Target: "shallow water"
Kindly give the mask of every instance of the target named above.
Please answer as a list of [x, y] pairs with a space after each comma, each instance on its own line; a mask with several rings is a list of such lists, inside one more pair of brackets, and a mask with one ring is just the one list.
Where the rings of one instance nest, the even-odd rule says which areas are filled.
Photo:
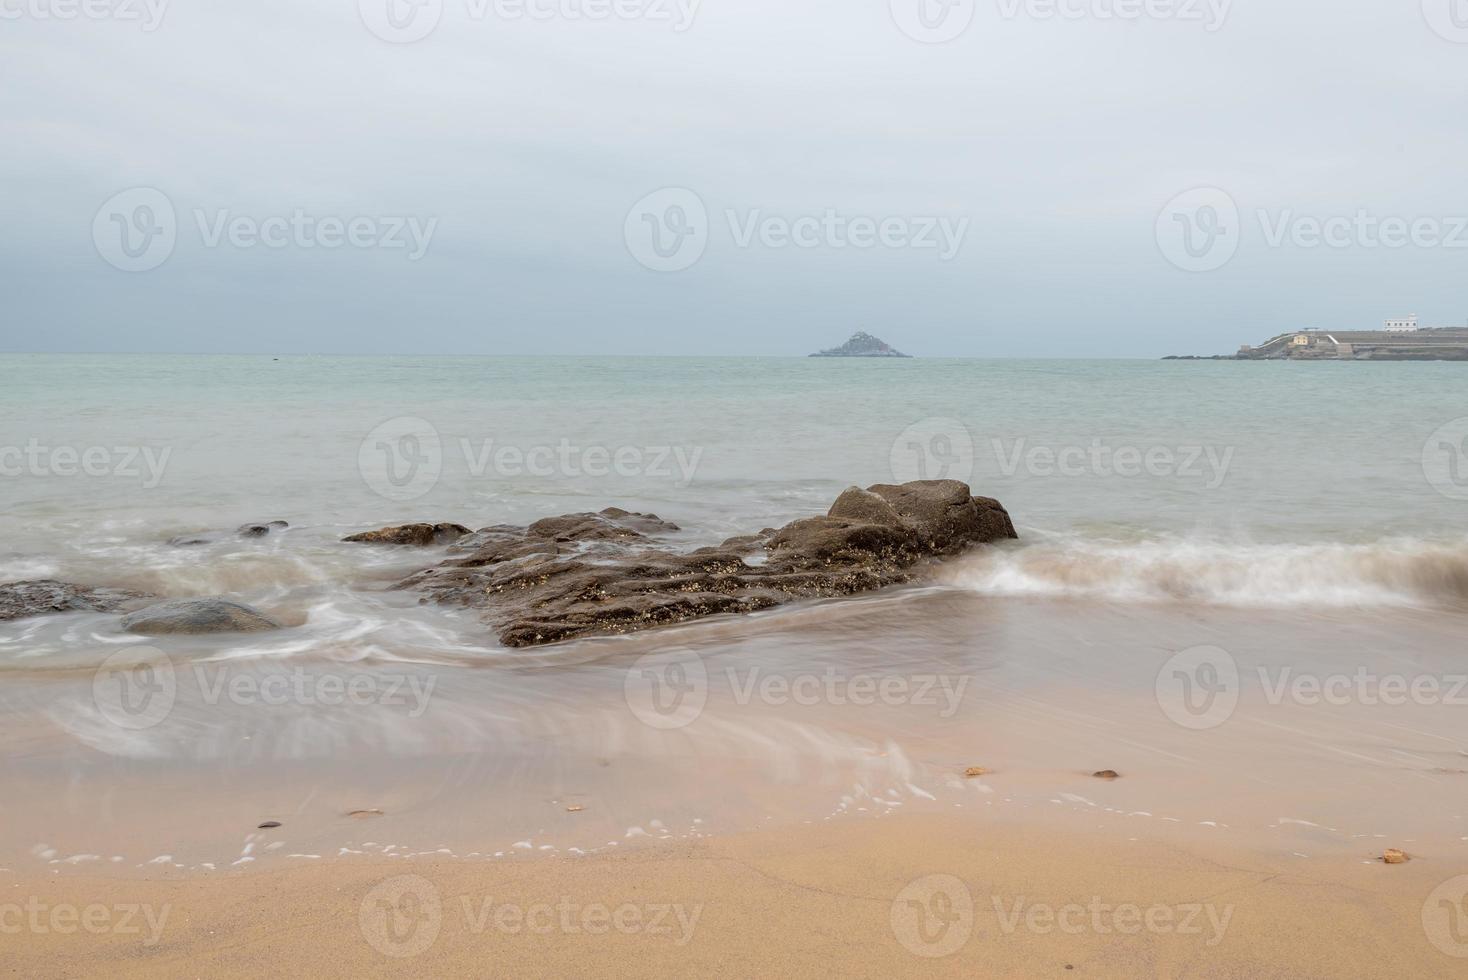
[[[168, 853], [183, 869], [382, 846], [480, 855], [583, 850], [795, 820], [845, 819], [906, 808], [984, 807], [1029, 817], [1051, 810], [1246, 834], [1284, 849], [1349, 848], [1377, 833], [1412, 834], [1461, 851], [1465, 746], [1447, 695], [1405, 704], [1269, 702], [1282, 668], [1327, 678], [1358, 670], [1451, 682], [1459, 674], [1468, 576], [1457, 418], [1467, 386], [1460, 365], [642, 359], [314, 358], [2, 355], [0, 429], [0, 581], [48, 577], [175, 596], [224, 595], [262, 607], [287, 628], [249, 636], [137, 638], [119, 630], [116, 615], [74, 614], [0, 623], [0, 739], [11, 800], [51, 800], [46, 809], [6, 802], [0, 866], [88, 855], [129, 870]], [[670, 547], [694, 547], [823, 511], [844, 486], [939, 476], [960, 477], [1009, 506], [1022, 539], [949, 562], [931, 585], [626, 637], [508, 652], [469, 611], [423, 605], [391, 585], [445, 553], [341, 543], [354, 530], [412, 520], [455, 521], [477, 527], [615, 505], [676, 521]], [[1238, 713], [1202, 734], [1168, 715], [1159, 686], [1177, 654], [1199, 647], [1223, 649], [1237, 671]], [[121, 683], [164, 684], [168, 709], [155, 719], [116, 714]], [[238, 855], [257, 820], [288, 822], [290, 845]], [[232, 535], [237, 524], [280, 519], [291, 527], [257, 539]], [[344, 814], [379, 807], [392, 838]], [[213, 543], [179, 548], [170, 537], [223, 531]], [[1128, 774], [1112, 784], [1088, 776], [1105, 767]], [[997, 768], [993, 776], [962, 778], [968, 765]]]

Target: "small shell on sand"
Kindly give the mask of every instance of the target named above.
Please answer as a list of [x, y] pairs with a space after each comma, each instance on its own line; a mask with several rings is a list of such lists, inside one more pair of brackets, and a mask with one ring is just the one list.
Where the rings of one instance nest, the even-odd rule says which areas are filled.
[[975, 766], [966, 769], [963, 775], [967, 778], [974, 778], [988, 774], [991, 771], [985, 767]]
[[277, 821], [267, 820], [257, 825], [257, 829], [271, 829], [280, 827], [281, 823]]
[[566, 812], [579, 812], [585, 809], [585, 805], [573, 804], [566, 807]]
[[349, 811], [347, 816], [357, 819], [364, 819], [381, 816], [383, 815], [383, 810], [372, 808], [370, 809], [360, 809]]
[[1390, 848], [1385, 850], [1382, 857], [1382, 861], [1387, 864], [1402, 864], [1410, 860], [1410, 856], [1401, 850], [1394, 848]]
[[1120, 778], [1120, 774], [1114, 770], [1107, 769], [1094, 772], [1092, 777], [1107, 780], [1112, 780]]

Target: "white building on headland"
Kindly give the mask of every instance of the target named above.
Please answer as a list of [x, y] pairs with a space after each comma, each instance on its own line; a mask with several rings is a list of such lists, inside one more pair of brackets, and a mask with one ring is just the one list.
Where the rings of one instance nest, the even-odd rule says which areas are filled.
[[1385, 330], [1388, 332], [1415, 332], [1419, 330], [1418, 318], [1417, 314], [1412, 314], [1403, 319], [1387, 319], [1385, 322]]

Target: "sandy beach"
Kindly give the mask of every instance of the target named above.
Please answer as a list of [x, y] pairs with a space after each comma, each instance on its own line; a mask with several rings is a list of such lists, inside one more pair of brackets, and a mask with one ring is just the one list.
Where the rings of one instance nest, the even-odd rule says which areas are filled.
[[[854, 976], [1137, 977], [1449, 977], [1462, 975], [1453, 930], [1429, 910], [1439, 948], [1424, 935], [1424, 904], [1452, 868], [1441, 858], [1390, 866], [1355, 856], [1321, 865], [1237, 850], [1120, 836], [1115, 828], [1082, 830], [1044, 823], [1026, 828], [987, 822], [970, 815], [929, 815], [781, 829], [570, 860], [533, 856], [491, 867], [444, 860], [360, 860], [266, 872], [148, 878], [5, 876], [0, 908], [10, 909], [23, 894], [50, 928], [6, 935], [6, 967], [20, 976], [247, 976], [269, 968], [313, 976], [443, 975]], [[76, 919], [47, 919], [71, 906], [118, 926], [110, 932], [88, 935]]]

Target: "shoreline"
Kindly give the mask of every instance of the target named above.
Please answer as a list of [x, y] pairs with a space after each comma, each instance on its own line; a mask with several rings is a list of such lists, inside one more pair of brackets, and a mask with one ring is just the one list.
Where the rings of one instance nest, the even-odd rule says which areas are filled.
[[[1468, 942], [1457, 945], [1429, 903], [1454, 876], [1444, 861], [1422, 860], [1396, 866], [1347, 860], [1302, 869], [1286, 860], [1237, 848], [1121, 839], [1094, 831], [994, 823], [976, 814], [895, 815], [839, 825], [780, 828], [579, 858], [550, 858], [488, 866], [455, 861], [392, 862], [375, 859], [173, 880], [0, 874], [0, 907], [35, 908], [41, 926], [6, 935], [8, 965], [26, 976], [48, 977], [103, 970], [114, 976], [251, 975], [279, 955], [282, 936], [292, 939], [291, 972], [319, 976], [473, 973], [538, 976], [630, 972], [652, 976], [846, 975], [880, 977], [920, 970], [944, 976], [1139, 976], [1271, 977], [1318, 975], [1446, 977], [1459, 975]], [[70, 906], [92, 915], [95, 932], [52, 914]]]

